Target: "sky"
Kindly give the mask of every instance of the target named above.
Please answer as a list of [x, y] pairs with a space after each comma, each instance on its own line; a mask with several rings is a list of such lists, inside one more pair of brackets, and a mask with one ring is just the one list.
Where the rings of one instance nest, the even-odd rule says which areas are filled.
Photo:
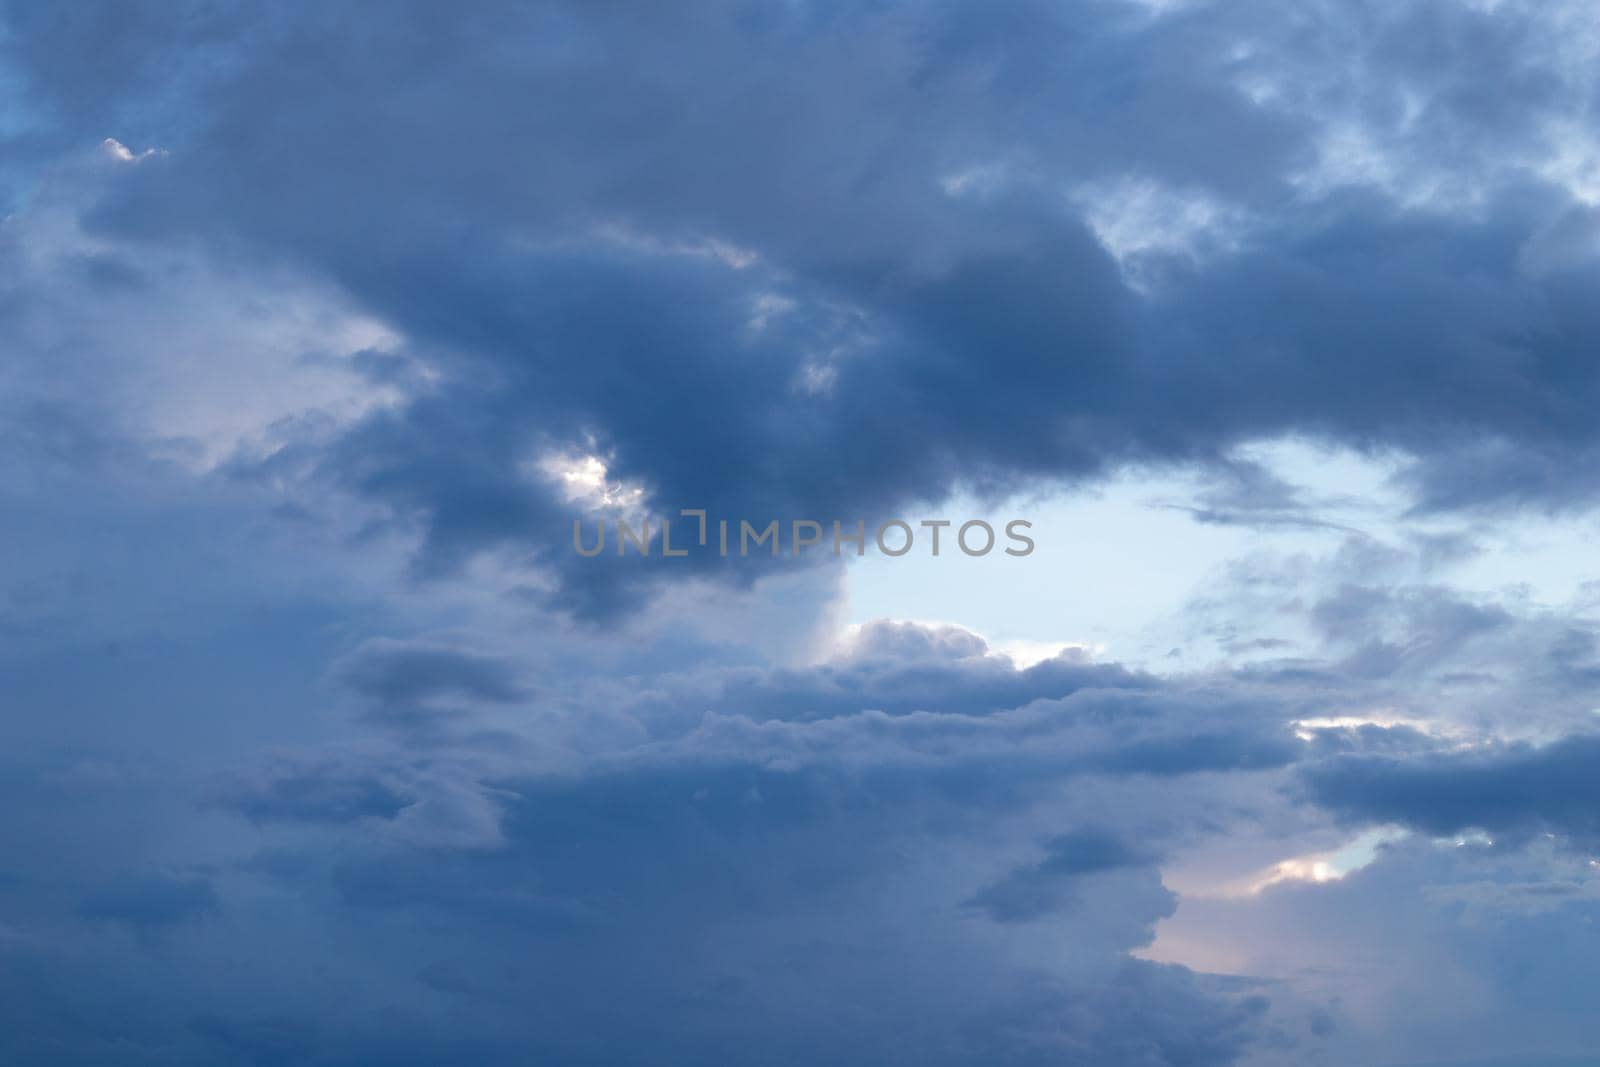
[[[1001, 1067], [1598, 1067], [1600, 1060], [1600, 303], [1600, 10], [1577, 0], [1087, 0], [1083, 2], [285, 3], [0, 1], [0, 1063], [129, 1067], [898, 1064]], [[780, 551], [716, 552], [716, 522], [780, 523]], [[971, 557], [952, 538], [980, 519], [1000, 534], [993, 551]], [[879, 550], [872, 535], [898, 519], [915, 535], [904, 556]], [[573, 527], [612, 537], [598, 556], [576, 550]], [[831, 551], [834, 520], [867, 543]], [[648, 555], [617, 540], [649, 522]], [[1034, 548], [1005, 553], [1016, 520]], [[795, 522], [824, 538], [795, 552]]]

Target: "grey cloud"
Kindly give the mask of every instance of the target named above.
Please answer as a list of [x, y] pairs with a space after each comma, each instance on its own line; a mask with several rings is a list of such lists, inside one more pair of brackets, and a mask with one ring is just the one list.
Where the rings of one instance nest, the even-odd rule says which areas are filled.
[[379, 769], [330, 761], [281, 764], [245, 779], [231, 782], [217, 790], [213, 803], [255, 821], [279, 821], [338, 824], [369, 818], [391, 819], [416, 799], [414, 791], [405, 789], [396, 776], [383, 774]]
[[374, 639], [344, 658], [336, 668], [339, 680], [367, 698], [383, 704], [407, 704], [427, 702], [439, 698], [457, 698], [494, 703], [511, 703], [523, 698], [525, 692], [517, 680], [515, 665], [489, 655], [427, 642]]
[[[1073, 887], [1087, 877], [1137, 867], [1151, 867], [1154, 857], [1131, 846], [1119, 837], [1103, 830], [1087, 829], [1056, 836], [1044, 843], [1045, 856], [1036, 863], [1017, 869], [972, 897], [967, 904], [982, 910], [998, 922], [1019, 922], [1039, 919], [1074, 904]], [[1159, 875], [1154, 875], [1158, 893], [1166, 892], [1159, 885]], [[1174, 899], [1167, 893], [1169, 914]]]
[[218, 896], [210, 879], [198, 876], [180, 878], [156, 875], [128, 879], [101, 889], [86, 897], [79, 905], [79, 914], [87, 918], [114, 921], [145, 930], [157, 930], [216, 911]]
[[1079, 691], [1101, 689], [1132, 691], [1159, 689], [1157, 680], [1114, 664], [1096, 663], [1073, 649], [1019, 671], [1007, 657], [994, 652], [976, 635], [954, 628], [932, 629], [914, 624], [877, 621], [864, 626], [848, 652], [805, 669], [740, 667], [667, 678], [644, 694], [623, 700], [621, 708], [659, 726], [687, 716], [694, 722], [707, 712], [760, 719], [815, 720], [872, 709], [895, 715], [926, 712], [984, 715], [1007, 708], [1019, 708], [1033, 700], [1058, 699]]
[[1312, 800], [1350, 818], [1403, 823], [1436, 834], [1451, 834], [1473, 828], [1519, 835], [1546, 829], [1573, 838], [1587, 847], [1600, 837], [1600, 737], [1575, 735], [1543, 746], [1511, 745], [1476, 751], [1423, 753], [1408, 757], [1344, 756], [1305, 768], [1303, 775]]

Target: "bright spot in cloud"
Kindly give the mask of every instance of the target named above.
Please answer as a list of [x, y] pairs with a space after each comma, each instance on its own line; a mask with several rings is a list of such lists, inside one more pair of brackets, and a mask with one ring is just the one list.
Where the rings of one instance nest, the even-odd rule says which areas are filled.
[[1289, 882], [1321, 884], [1340, 880], [1372, 863], [1382, 845], [1408, 837], [1408, 831], [1392, 828], [1381, 828], [1366, 832], [1337, 850], [1294, 857], [1280, 861], [1254, 878], [1248, 885], [1247, 895], [1256, 895], [1273, 886]]
[[1244, 223], [1243, 214], [1212, 198], [1143, 179], [1123, 179], [1092, 184], [1079, 189], [1071, 198], [1085, 213], [1086, 219], [1099, 241], [1128, 272], [1136, 265], [1130, 262], [1145, 253], [1174, 254], [1197, 257], [1209, 246], [1224, 249], [1234, 248]]
[[541, 457], [536, 464], [537, 472], [560, 488], [566, 501], [591, 508], [633, 509], [642, 504], [645, 490], [640, 486], [610, 480], [607, 465], [596, 455], [570, 452], [553, 452]]
[[167, 155], [166, 149], [148, 148], [142, 152], [136, 153], [117, 139], [108, 137], [101, 143], [102, 150], [110, 157], [121, 162], [137, 162], [147, 158]]

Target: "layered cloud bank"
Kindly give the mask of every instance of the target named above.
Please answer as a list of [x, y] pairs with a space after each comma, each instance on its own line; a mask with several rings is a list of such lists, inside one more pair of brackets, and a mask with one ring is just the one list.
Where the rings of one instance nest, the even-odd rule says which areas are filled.
[[[5, 3], [0, 39], [0, 499], [0, 1060], [34, 1064], [1103, 1064], [1109, 1067], [1592, 1063], [1600, 885], [1600, 635], [1589, 527], [1596, 501], [1600, 153], [1591, 126], [1600, 25], [1587, 4], [1104, 3], [1075, 4], [314, 5]], [[1028, 558], [886, 560], [883, 553], [581, 555], [572, 522], [626, 523], [687, 509], [785, 528], [812, 518], [1030, 520]], [[907, 603], [859, 617], [886, 569], [953, 590], [933, 620]], [[1155, 550], [1136, 549], [1155, 523], [1179, 523]]]

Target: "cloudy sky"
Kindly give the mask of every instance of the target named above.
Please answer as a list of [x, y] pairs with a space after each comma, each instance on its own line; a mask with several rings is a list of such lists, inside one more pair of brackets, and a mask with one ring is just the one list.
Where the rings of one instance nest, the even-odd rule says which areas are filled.
[[[1114, 1067], [1595, 1067], [1600, 1050], [1600, 12], [1587, 0], [1212, 0], [258, 3], [0, 2], [0, 1062], [123, 1067], [879, 1064]], [[717, 520], [781, 523], [781, 554], [715, 552]], [[1001, 532], [994, 551], [969, 557], [951, 539], [975, 519]], [[650, 556], [615, 554], [617, 523], [651, 525]], [[899, 518], [917, 539], [902, 557], [879, 550], [872, 531]], [[832, 521], [866, 529], [866, 552], [830, 550]], [[594, 558], [574, 550], [573, 521], [614, 536]], [[1005, 554], [1010, 521], [1028, 521], [1034, 552]], [[794, 522], [817, 522], [822, 546], [793, 553]], [[663, 558], [661, 519], [688, 555]]]

